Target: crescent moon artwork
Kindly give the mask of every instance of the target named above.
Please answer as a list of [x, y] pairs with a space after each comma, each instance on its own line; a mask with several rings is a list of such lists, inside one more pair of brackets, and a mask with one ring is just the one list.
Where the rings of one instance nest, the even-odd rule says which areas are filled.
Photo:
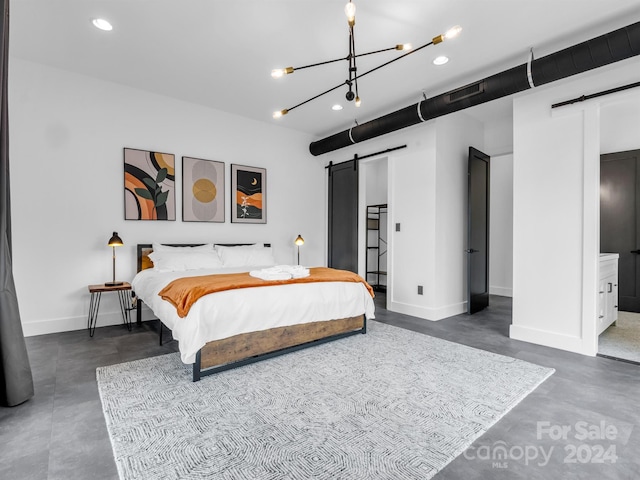
[[232, 164], [232, 182], [231, 186], [232, 194], [232, 222], [245, 223], [266, 223], [266, 169], [262, 168], [242, 166]]

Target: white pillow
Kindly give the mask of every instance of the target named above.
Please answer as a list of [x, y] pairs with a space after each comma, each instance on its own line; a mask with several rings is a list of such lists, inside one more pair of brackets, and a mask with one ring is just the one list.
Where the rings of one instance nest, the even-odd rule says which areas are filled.
[[184, 246], [176, 247], [167, 245], [163, 245], [158, 243], [153, 243], [152, 246], [154, 252], [190, 252], [205, 251], [209, 251], [213, 250], [213, 244], [205, 244], [197, 246], [189, 247], [191, 246]]
[[249, 265], [260, 266], [273, 266], [277, 264], [274, 257], [273, 252], [271, 247], [256, 248], [251, 254], [249, 261], [251, 261]]
[[154, 270], [162, 272], [175, 271], [181, 271], [201, 269], [221, 268], [223, 265], [221, 260], [216, 251], [212, 249], [210, 251], [182, 252], [153, 252], [148, 256], [154, 262]]
[[255, 245], [229, 246], [224, 246], [216, 245], [215, 247], [218, 252], [223, 263], [224, 267], [241, 267], [264, 266], [271, 266], [276, 264], [271, 247], [262, 247]]
[[220, 253], [221, 251], [229, 249], [234, 249], [237, 251], [254, 250], [252, 249], [262, 248], [262, 245], [254, 244], [240, 245], [228, 246], [224, 245], [214, 244], [214, 249]]

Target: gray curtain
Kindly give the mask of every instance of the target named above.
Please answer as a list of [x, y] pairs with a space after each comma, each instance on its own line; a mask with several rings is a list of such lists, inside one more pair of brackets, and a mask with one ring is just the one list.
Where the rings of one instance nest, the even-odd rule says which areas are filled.
[[8, 68], [9, 20], [9, 0], [0, 0], [3, 13], [0, 23], [0, 49], [2, 57], [0, 61], [0, 405], [5, 406], [14, 406], [24, 402], [34, 395], [33, 381], [22, 328], [12, 270], [12, 255], [11, 232], [8, 127], [8, 90], [7, 86]]

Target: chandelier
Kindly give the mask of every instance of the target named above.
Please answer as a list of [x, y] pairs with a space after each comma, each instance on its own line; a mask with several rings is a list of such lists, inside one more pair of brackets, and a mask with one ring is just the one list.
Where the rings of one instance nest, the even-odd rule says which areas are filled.
[[[281, 78], [298, 70], [344, 61], [348, 61], [348, 79], [314, 96], [291, 107], [280, 110], [273, 113], [273, 118], [279, 118], [288, 113], [292, 110], [299, 107], [346, 85], [348, 89], [345, 96], [347, 101], [354, 101], [357, 108], [362, 104], [358, 91], [358, 79], [363, 77], [411, 54], [421, 50], [431, 45], [435, 45], [458, 35], [462, 29], [458, 26], [453, 27], [443, 34], [437, 36], [427, 43], [412, 50], [411, 44], [398, 44], [392, 47], [386, 48], [365, 53], [355, 54], [355, 38], [354, 33], [356, 5], [350, 0], [345, 7], [349, 30], [349, 51], [348, 56], [298, 67], [289, 67], [272, 70], [271, 74], [272, 78]], [[407, 52], [358, 75], [356, 61], [359, 57], [385, 52], [393, 50]]]

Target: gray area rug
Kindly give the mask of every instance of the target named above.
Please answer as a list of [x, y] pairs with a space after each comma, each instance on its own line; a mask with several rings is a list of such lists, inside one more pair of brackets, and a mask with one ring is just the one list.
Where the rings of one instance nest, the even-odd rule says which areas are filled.
[[640, 314], [631, 312], [619, 312], [618, 317], [617, 324], [609, 327], [599, 336], [598, 353], [614, 357], [633, 361], [640, 362]]
[[182, 364], [177, 353], [97, 369], [98, 385], [120, 479], [430, 479], [554, 372], [550, 369], [372, 321], [366, 335], [358, 335], [214, 375], [192, 384], [190, 367]]

